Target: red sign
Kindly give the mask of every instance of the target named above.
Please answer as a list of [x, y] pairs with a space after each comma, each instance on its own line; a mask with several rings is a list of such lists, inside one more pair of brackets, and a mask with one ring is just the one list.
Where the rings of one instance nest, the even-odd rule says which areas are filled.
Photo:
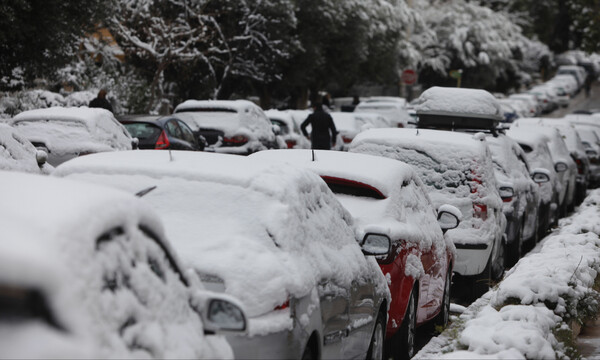
[[407, 85], [413, 85], [417, 80], [417, 75], [415, 71], [411, 69], [407, 69], [402, 72], [401, 76], [401, 80]]

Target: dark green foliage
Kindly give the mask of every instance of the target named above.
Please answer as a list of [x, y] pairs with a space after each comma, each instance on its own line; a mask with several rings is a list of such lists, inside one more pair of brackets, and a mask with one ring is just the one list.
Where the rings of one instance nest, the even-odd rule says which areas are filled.
[[93, 31], [94, 27], [106, 17], [108, 11], [111, 7], [111, 0], [2, 0], [0, 6], [0, 89], [14, 88], [9, 82], [16, 79], [13, 75], [13, 70], [18, 67], [22, 68], [25, 83], [37, 77], [46, 77], [57, 69], [73, 59], [82, 36], [87, 32]]

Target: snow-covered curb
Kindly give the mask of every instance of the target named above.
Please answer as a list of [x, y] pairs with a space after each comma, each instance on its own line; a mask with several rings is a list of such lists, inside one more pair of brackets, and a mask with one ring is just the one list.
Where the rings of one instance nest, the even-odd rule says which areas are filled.
[[586, 320], [597, 315], [599, 304], [597, 273], [600, 269], [600, 188], [590, 193], [584, 202], [571, 217], [561, 220], [560, 228], [544, 239], [538, 247], [538, 252], [533, 252], [519, 261], [496, 287], [474, 303], [439, 336], [433, 339], [416, 355], [415, 359], [443, 358], [450, 359], [466, 359], [569, 358], [578, 355], [573, 346], [573, 330]]

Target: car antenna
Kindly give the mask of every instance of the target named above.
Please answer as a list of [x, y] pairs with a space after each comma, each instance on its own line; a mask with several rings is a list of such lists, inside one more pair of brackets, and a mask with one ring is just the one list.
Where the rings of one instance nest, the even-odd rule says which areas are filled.
[[153, 187], [149, 187], [140, 191], [135, 194], [136, 197], [140, 197], [140, 198], [144, 196], [150, 192], [157, 188], [157, 186], [151, 186]]
[[314, 149], [311, 149], [312, 155], [312, 160], [314, 163], [315, 159], [315, 154]]
[[170, 162], [173, 162], [173, 158], [172, 153], [170, 148], [169, 151]]

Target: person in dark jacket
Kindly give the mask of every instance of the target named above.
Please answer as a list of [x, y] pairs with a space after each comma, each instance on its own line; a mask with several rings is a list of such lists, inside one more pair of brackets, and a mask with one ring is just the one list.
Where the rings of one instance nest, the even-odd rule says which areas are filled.
[[113, 110], [112, 106], [108, 100], [106, 98], [107, 91], [105, 89], [101, 89], [98, 93], [97, 97], [90, 102], [89, 105], [90, 108], [103, 108], [112, 112], [113, 112]]
[[322, 104], [318, 103], [313, 105], [313, 111], [301, 125], [301, 130], [305, 137], [309, 137], [306, 128], [310, 124], [312, 128], [311, 133], [312, 149], [330, 150], [332, 145], [335, 146], [337, 131], [335, 125], [331, 116], [323, 110]]

